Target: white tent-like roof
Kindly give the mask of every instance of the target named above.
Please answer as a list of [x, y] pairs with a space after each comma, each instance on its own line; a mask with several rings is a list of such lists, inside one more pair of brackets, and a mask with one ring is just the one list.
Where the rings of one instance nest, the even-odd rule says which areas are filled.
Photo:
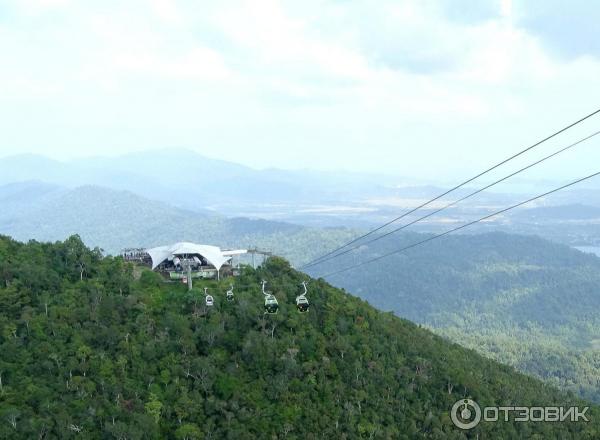
[[173, 259], [174, 256], [197, 254], [202, 256], [219, 271], [222, 265], [231, 259], [232, 255], [236, 255], [246, 253], [246, 250], [232, 251], [223, 252], [219, 247], [208, 245], [201, 245], [189, 242], [181, 242], [171, 245], [161, 246], [145, 250], [152, 259], [152, 269], [154, 269], [166, 260]]

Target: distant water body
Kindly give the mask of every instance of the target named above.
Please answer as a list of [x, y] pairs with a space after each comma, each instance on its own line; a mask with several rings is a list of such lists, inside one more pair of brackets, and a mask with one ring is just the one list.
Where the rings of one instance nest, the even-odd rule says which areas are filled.
[[588, 246], [576, 246], [575, 248], [583, 252], [588, 253], [592, 253], [598, 256], [600, 256], [600, 247]]

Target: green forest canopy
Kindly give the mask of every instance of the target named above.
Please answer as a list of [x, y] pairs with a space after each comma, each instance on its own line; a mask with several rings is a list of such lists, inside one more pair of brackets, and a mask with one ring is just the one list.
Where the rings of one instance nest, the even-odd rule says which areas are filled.
[[[469, 396], [482, 405], [586, 405], [575, 398], [461, 347], [392, 314], [380, 312], [364, 302], [318, 279], [309, 283], [310, 312], [302, 315], [296, 312], [293, 301], [305, 276], [293, 270], [284, 259], [271, 258], [257, 271], [247, 267], [235, 281], [235, 302], [224, 301], [224, 291], [231, 280], [198, 282], [190, 293], [180, 284], [167, 284], [154, 272], [144, 271], [137, 281], [133, 276], [133, 267], [119, 258], [102, 257], [99, 251], [87, 249], [76, 235], [61, 243], [22, 243], [0, 236], [0, 438], [15, 439], [45, 438], [126, 439], [208, 439], [426, 438], [445, 439], [485, 438], [592, 439], [600, 436], [600, 412], [594, 407], [587, 413], [591, 423], [483, 423], [466, 434], [453, 426], [448, 415], [453, 402]], [[278, 315], [263, 315], [259, 282], [264, 278], [282, 304]], [[209, 311], [203, 304], [203, 287], [215, 295], [216, 306]]]
[[[585, 398], [600, 403], [600, 313], [600, 258], [538, 237], [499, 233], [448, 236], [360, 268], [332, 277], [329, 281], [358, 295], [377, 307], [426, 326], [453, 340], [565, 390], [570, 390]], [[412, 233], [404, 233], [377, 242], [308, 270], [313, 275], [320, 275], [423, 240], [427, 235]]]

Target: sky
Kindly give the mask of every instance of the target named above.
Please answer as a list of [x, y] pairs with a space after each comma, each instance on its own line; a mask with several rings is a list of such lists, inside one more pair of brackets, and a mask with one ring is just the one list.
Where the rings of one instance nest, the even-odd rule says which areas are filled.
[[[94, 1], [76, 0], [0, 0], [0, 156], [27, 153], [41, 154], [60, 160], [174, 147], [189, 148], [206, 155], [257, 167], [330, 169], [406, 175], [422, 179], [444, 178], [455, 179], [494, 163], [600, 107], [600, 39], [596, 38], [600, 10], [585, 0], [560, 1], [556, 0], [432, 0], [398, 1], [312, 0], [296, 1], [264, 0], [207, 2], [194, 0]], [[532, 173], [531, 178], [571, 178], [594, 172], [600, 161], [600, 135], [571, 154]], [[600, 115], [538, 151], [541, 156], [600, 128]]]

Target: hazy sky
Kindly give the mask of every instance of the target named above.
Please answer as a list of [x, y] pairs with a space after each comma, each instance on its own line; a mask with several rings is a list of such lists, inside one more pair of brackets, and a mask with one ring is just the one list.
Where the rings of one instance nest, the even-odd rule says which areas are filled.
[[[459, 176], [500, 159], [561, 126], [600, 107], [600, 9], [587, 0], [470, 1], [462, 0], [369, 1], [267, 0], [201, 2], [195, 0], [95, 1], [73, 0], [0, 0], [0, 156], [31, 152], [62, 159], [99, 154], [110, 155], [155, 148], [187, 147], [211, 156], [259, 167], [341, 169], [389, 172], [425, 178]], [[539, 171], [537, 176], [575, 176], [600, 169], [600, 136], [581, 151]], [[600, 128], [600, 116], [564, 139], [564, 143]]]

